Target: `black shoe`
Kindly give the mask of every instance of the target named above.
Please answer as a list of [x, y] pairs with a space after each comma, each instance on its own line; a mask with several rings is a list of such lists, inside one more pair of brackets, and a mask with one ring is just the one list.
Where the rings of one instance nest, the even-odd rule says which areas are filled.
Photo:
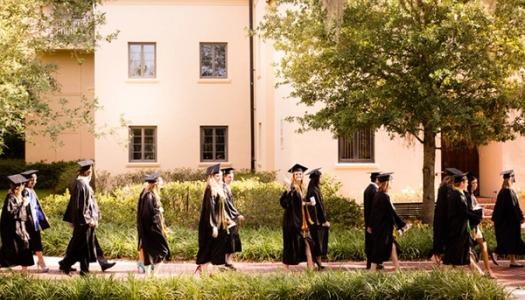
[[231, 264], [225, 263], [225, 264], [224, 266], [229, 269], [233, 271], [234, 271], [238, 270]]
[[494, 264], [499, 266], [499, 263], [497, 261], [497, 254], [495, 252], [491, 252], [490, 255], [491, 259]]
[[67, 275], [69, 275], [71, 271], [73, 271], [71, 267], [66, 266], [62, 264], [62, 261], [60, 261], [59, 264], [59, 270], [66, 274]]
[[112, 267], [115, 266], [116, 262], [103, 262], [105, 263], [100, 263], [101, 270], [103, 271], [103, 272]]
[[83, 276], [84, 277], [89, 275], [89, 271], [85, 271], [81, 270], [80, 272], [80, 276]]
[[517, 264], [517, 263], [515, 264], [510, 264], [509, 267], [512, 268], [522, 268], [525, 266], [521, 264]]
[[377, 270], [381, 270], [385, 268], [384, 267], [383, 264], [378, 264], [377, 266]]

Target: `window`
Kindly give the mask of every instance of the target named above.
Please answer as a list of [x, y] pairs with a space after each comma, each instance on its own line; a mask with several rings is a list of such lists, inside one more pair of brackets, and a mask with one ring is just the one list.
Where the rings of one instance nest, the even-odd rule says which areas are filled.
[[129, 162], [155, 162], [157, 158], [157, 146], [156, 127], [130, 127], [130, 145]]
[[227, 161], [227, 135], [228, 127], [214, 127], [202, 126], [200, 130], [201, 132], [201, 161]]
[[200, 78], [227, 78], [227, 43], [200, 43]]
[[356, 131], [353, 135], [353, 137], [348, 138], [344, 137], [340, 137], [338, 142], [339, 144], [339, 162], [374, 162], [374, 131], [371, 129], [362, 129]]
[[129, 51], [129, 70], [128, 72], [129, 78], [156, 78], [156, 43], [128, 43]]

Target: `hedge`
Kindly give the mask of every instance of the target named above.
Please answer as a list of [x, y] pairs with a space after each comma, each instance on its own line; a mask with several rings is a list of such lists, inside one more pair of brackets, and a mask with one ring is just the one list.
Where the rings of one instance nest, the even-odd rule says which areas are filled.
[[399, 272], [394, 274], [362, 272], [311, 272], [294, 274], [278, 273], [258, 275], [227, 272], [209, 277], [195, 278], [187, 276], [147, 279], [130, 276], [124, 279], [89, 276], [85, 278], [77, 277], [61, 280], [51, 280], [41, 279], [30, 276], [13, 275], [0, 277], [0, 299], [159, 299], [211, 299], [215, 300], [230, 299], [373, 299], [505, 299], [511, 296], [493, 280], [466, 272], [456, 271], [441, 272], [437, 271], [419, 272]]

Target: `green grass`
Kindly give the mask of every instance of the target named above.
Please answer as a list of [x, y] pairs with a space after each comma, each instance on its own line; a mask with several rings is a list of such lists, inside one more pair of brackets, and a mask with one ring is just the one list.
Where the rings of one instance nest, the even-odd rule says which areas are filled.
[[355, 271], [353, 272], [336, 272], [276, 273], [259, 275], [234, 273], [220, 273], [210, 277], [194, 278], [190, 276], [180, 276], [161, 279], [138, 279], [131, 275], [125, 279], [120, 279], [99, 277], [75, 278], [60, 280], [49, 280], [34, 278], [30, 276], [14, 275], [0, 277], [0, 299], [7, 299], [388, 299], [505, 299], [510, 296], [495, 281], [466, 272], [456, 271], [441, 272], [437, 271], [425, 272], [373, 273]]
[[210, 277], [194, 278], [190, 276], [181, 276], [159, 279], [139, 279], [131, 275], [126, 279], [119, 279], [90, 276], [85, 278], [78, 277], [61, 280], [47, 280], [17, 274], [0, 277], [0, 299], [7, 299], [506, 299], [511, 297], [495, 281], [466, 272], [458, 271], [449, 271], [382, 273], [356, 271], [352, 272], [328, 272], [282, 273], [262, 274], [220, 273]]

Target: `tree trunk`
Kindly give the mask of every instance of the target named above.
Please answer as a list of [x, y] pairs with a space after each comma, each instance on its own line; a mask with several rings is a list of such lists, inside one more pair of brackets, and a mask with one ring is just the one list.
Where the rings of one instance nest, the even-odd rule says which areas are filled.
[[423, 148], [424, 146], [423, 169], [423, 202], [422, 215], [421, 217], [424, 224], [432, 224], [433, 220], [435, 204], [435, 190], [434, 186], [435, 180], [435, 169], [436, 135], [429, 130], [427, 128], [424, 133], [424, 141]]

